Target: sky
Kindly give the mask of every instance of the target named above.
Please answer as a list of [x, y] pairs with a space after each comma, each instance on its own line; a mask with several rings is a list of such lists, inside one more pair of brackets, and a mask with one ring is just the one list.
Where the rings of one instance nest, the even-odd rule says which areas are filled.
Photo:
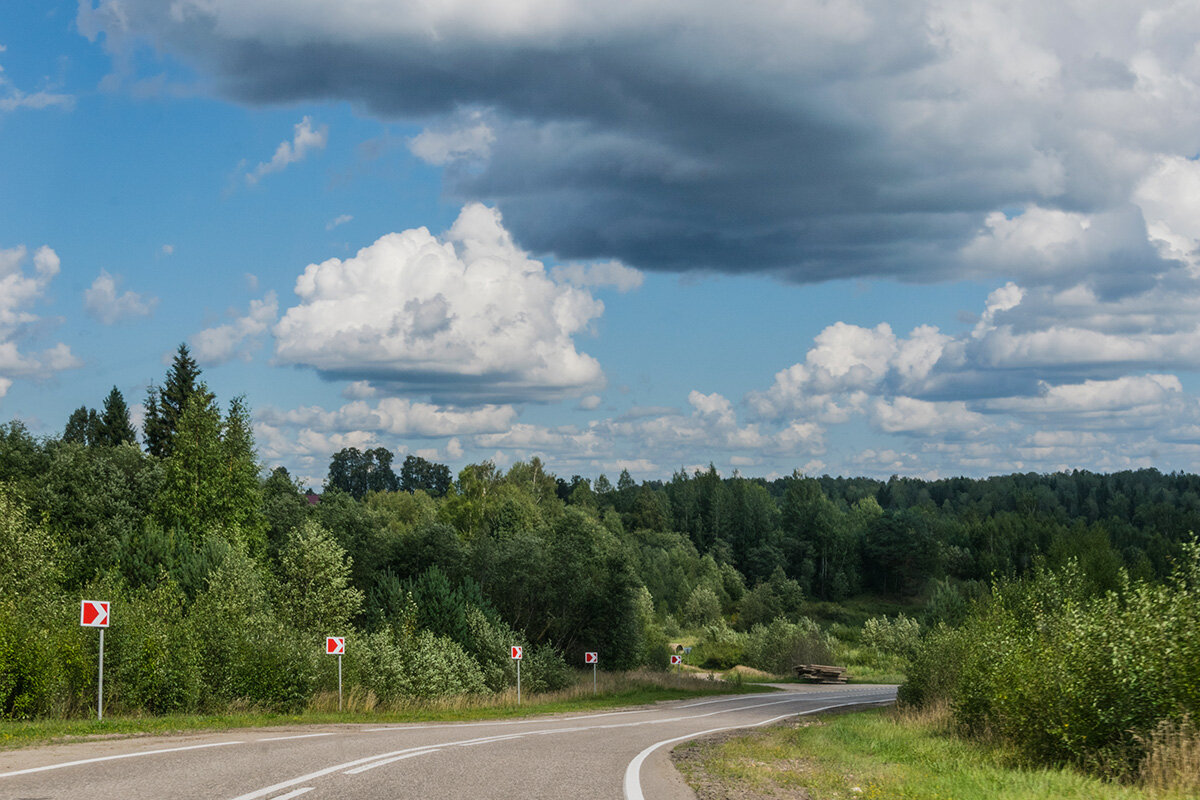
[[139, 418], [148, 386], [162, 382], [177, 345], [186, 342], [220, 402], [246, 395], [261, 461], [318, 488], [337, 449], [379, 447], [460, 467], [490, 459], [502, 468], [537, 455], [559, 476], [629, 473], [641, 481], [714, 465], [724, 475], [980, 476], [1018, 471], [1197, 470], [1200, 443], [1200, 8], [1194, 2], [1106, 2], [793, 0], [789, 2], [522, 0], [49, 0], [0, 4], [0, 420], [19, 419], [38, 435], [58, 436], [75, 407], [97, 407], [116, 385]]

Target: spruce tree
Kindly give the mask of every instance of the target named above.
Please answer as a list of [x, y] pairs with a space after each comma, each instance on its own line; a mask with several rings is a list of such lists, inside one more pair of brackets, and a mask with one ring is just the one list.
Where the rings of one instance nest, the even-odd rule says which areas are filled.
[[121, 392], [114, 386], [104, 401], [103, 409], [100, 414], [95, 439], [92, 443], [113, 446], [129, 443], [136, 444], [136, 434], [130, 421], [128, 408]]
[[99, 419], [94, 409], [90, 409], [85, 406], [81, 406], [70, 414], [61, 441], [87, 445], [95, 443], [99, 425]]
[[[160, 387], [152, 386], [148, 389], [145, 421], [143, 430], [147, 451], [163, 459], [170, 455], [174, 438], [179, 428], [179, 420], [192, 395], [201, 390], [198, 381], [200, 370], [196, 362], [190, 355], [187, 345], [183, 343], [179, 347], [164, 385]], [[208, 395], [205, 401], [211, 401], [212, 396]]]

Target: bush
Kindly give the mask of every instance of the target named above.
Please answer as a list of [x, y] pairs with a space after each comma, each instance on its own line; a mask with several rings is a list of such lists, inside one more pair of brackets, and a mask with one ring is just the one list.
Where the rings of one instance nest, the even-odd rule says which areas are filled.
[[777, 675], [790, 674], [795, 664], [829, 664], [833, 659], [830, 643], [827, 637], [813, 621], [803, 617], [795, 624], [780, 616], [766, 625], [755, 625], [747, 636], [744, 652], [744, 664]]
[[346, 679], [372, 692], [382, 701], [388, 702], [407, 697], [432, 698], [454, 695], [485, 693], [487, 689], [480, 666], [452, 640], [423, 631], [411, 635], [397, 634], [388, 628], [377, 632], [356, 637], [347, 636]]
[[957, 721], [967, 729], [1001, 736], [1033, 759], [1049, 762], [1068, 762], [1112, 775], [1133, 772], [1144, 755], [1146, 738], [1165, 720], [1180, 724], [1185, 715], [1200, 716], [1200, 545], [1186, 545], [1184, 563], [1167, 586], [1122, 579], [1122, 590], [1096, 597], [1074, 564], [1058, 572], [1041, 571], [1029, 580], [999, 586], [988, 601], [977, 606], [958, 630], [940, 628], [917, 648], [901, 698], [910, 702], [924, 702], [948, 694]]
[[167, 582], [156, 588], [119, 602], [120, 621], [110, 629], [106, 641], [106, 694], [115, 709], [147, 711], [151, 713], [187, 712], [197, 709], [202, 687], [201, 662], [195, 634], [184, 614], [184, 594], [173, 583]]
[[864, 623], [861, 639], [863, 644], [884, 653], [910, 657], [920, 641], [921, 626], [917, 621], [901, 613], [894, 618], [883, 616], [870, 618]]
[[576, 677], [575, 671], [570, 668], [557, 650], [546, 643], [532, 649], [524, 660], [522, 671], [522, 689], [530, 693], [553, 691], [572, 685]]
[[721, 625], [711, 625], [706, 628], [702, 639], [693, 649], [688, 660], [691, 663], [708, 669], [725, 670], [742, 663], [746, 636]]

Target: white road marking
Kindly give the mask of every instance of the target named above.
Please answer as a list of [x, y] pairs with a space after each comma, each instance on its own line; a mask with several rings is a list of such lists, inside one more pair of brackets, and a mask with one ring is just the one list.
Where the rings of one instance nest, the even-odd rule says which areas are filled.
[[[524, 719], [488, 722], [431, 724], [403, 726], [396, 726], [367, 729], [362, 732], [388, 732], [445, 728], [487, 727], [526, 724], [545, 722], [546, 717], [532, 717]], [[646, 708], [620, 711], [604, 712], [592, 714], [559, 718], [555, 720], [563, 722], [609, 716], [646, 713], [662, 709], [656, 708]]]
[[[345, 774], [356, 774], [361, 771], [349, 769], [367, 765], [366, 769], [441, 749], [472, 746], [479, 744], [523, 738], [530, 736], [559, 734], [579, 731], [600, 730], [663, 724], [749, 710], [784, 703], [810, 701], [815, 698], [798, 693], [791, 693], [790, 697], [711, 711], [703, 714], [689, 714], [662, 719], [565, 728], [547, 728], [539, 730], [494, 735], [414, 747], [370, 756], [330, 767], [233, 798], [233, 800], [258, 800], [277, 791], [339, 771]], [[839, 706], [831, 705], [813, 711], [799, 712], [805, 714]], [[704, 735], [708, 732], [690, 734], [682, 738], [691, 738]], [[856, 705], [865, 702], [861, 700], [838, 705]], [[790, 713], [775, 718], [771, 721], [797, 715]], [[729, 728], [746, 727], [767, 723], [753, 723], [749, 725], [733, 726]], [[887, 698], [878, 702], [891, 702], [891, 698]]]
[[176, 752], [199, 749], [217, 747], [245, 743], [241, 741], [227, 741], [221, 742], [137, 752], [92, 758], [13, 771], [0, 774], [0, 778], [4, 778], [99, 762]]
[[396, 756], [372, 763], [345, 772], [342, 774], [351, 775], [356, 775], [371, 769], [389, 764], [398, 761], [440, 751], [441, 748], [432, 748]]
[[325, 732], [321, 733], [318, 733], [299, 735], [265, 738], [254, 741], [261, 742], [284, 741], [288, 740], [310, 738], [321, 737], [333, 735], [333, 732]]
[[[645, 800], [640, 783], [640, 768], [648, 756], [656, 750], [666, 745], [701, 737], [709, 734], [733, 729], [759, 727], [793, 716], [802, 716], [816, 713], [834, 708], [862, 704], [860, 701], [830, 705], [797, 713], [782, 715], [762, 721], [743, 725], [727, 726], [667, 739], [648, 746], [633, 759], [627, 767], [624, 778], [624, 800]], [[877, 702], [892, 702], [889, 700]]]
[[272, 800], [290, 800], [301, 795], [313, 790], [314, 787], [303, 787], [284, 795], [280, 795]]

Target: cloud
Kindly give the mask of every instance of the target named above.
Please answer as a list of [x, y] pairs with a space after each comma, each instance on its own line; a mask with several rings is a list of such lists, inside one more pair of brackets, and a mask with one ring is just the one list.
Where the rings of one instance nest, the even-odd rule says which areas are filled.
[[603, 375], [597, 360], [576, 350], [572, 337], [601, 315], [604, 305], [583, 290], [550, 280], [542, 264], [517, 247], [494, 210], [470, 203], [441, 240], [423, 228], [388, 234], [347, 260], [334, 259], [308, 266], [294, 286], [301, 303], [288, 309], [274, 329], [277, 358], [283, 363], [313, 367], [326, 379], [364, 381], [380, 391], [426, 394], [440, 402], [472, 404], [553, 399], [602, 387]]
[[330, 231], [353, 220], [353, 216], [348, 214], [341, 214], [328, 222], [326, 225], [326, 230]]
[[[37, 110], [56, 107], [70, 110], [74, 105], [75, 100], [74, 96], [54, 91], [50, 88], [30, 93], [25, 92], [14, 86], [4, 73], [3, 66], [0, 66], [0, 112], [10, 112], [22, 109], [32, 109]], [[6, 52], [7, 48], [0, 44], [0, 53]]]
[[66, 344], [60, 342], [35, 355], [21, 350], [21, 342], [36, 335], [36, 328], [41, 318], [28, 309], [42, 298], [50, 283], [60, 271], [61, 263], [55, 251], [46, 246], [39, 247], [32, 256], [32, 272], [28, 271], [29, 254], [24, 245], [8, 249], [0, 249], [0, 397], [6, 396], [17, 378], [47, 378], [61, 371], [83, 366]]
[[88, 313], [103, 324], [110, 325], [123, 320], [136, 317], [149, 316], [160, 300], [155, 297], [147, 297], [132, 291], [126, 291], [118, 295], [119, 276], [115, 277], [102, 269], [98, 276], [84, 293], [84, 306]]
[[553, 278], [561, 282], [567, 282], [580, 287], [612, 287], [623, 293], [641, 287], [645, 276], [639, 271], [614, 261], [589, 264], [575, 263], [557, 266], [552, 269]]
[[270, 161], [260, 163], [250, 172], [245, 175], [245, 180], [248, 185], [254, 186], [266, 175], [282, 171], [290, 164], [304, 160], [310, 152], [324, 149], [328, 140], [328, 125], [322, 125], [314, 130], [311, 117], [306, 116], [294, 126], [294, 136], [291, 142], [285, 141], [280, 143]]
[[477, 110], [435, 127], [426, 129], [408, 141], [409, 150], [420, 159], [432, 165], [442, 166], [459, 161], [479, 161], [488, 159], [496, 134], [483, 118], [483, 114]]
[[202, 330], [190, 338], [191, 350], [198, 362], [210, 366], [224, 363], [236, 357], [250, 361], [253, 351], [259, 347], [261, 337], [278, 318], [278, 301], [274, 291], [267, 293], [263, 299], [251, 301], [248, 311], [230, 322]]
[[[639, 269], [761, 271], [799, 282], [874, 275], [921, 281], [957, 278], [980, 230], [994, 230], [1010, 247], [1036, 240], [1034, 227], [1094, 220], [1082, 242], [1057, 242], [1060, 253], [1008, 261], [979, 257], [968, 270], [1021, 281], [1077, 267], [1070, 254], [1110, 246], [1108, 274], [1129, 259], [1136, 289], [1147, 262], [1158, 269], [1131, 205], [1138, 186], [1162, 164], [1193, 157], [1200, 116], [1200, 71], [1193, 53], [1200, 17], [1191, 6], [1164, 0], [1066, 9], [1029, 0], [868, 4], [856, 0], [733, 7], [713, 0], [597, 4], [583, 0], [536, 0], [500, 6], [490, 0], [328, 4], [274, 0], [90, 0], [79, 7], [78, 27], [120, 57], [147, 43], [189, 64], [227, 96], [251, 105], [324, 101], [347, 101], [382, 119], [420, 120], [427, 128], [411, 144], [420, 157], [446, 166], [447, 189], [455, 197], [487, 200], [499, 208], [521, 245], [566, 261], [616, 260]], [[1003, 232], [995, 214], [1026, 208], [1020, 231]], [[1109, 231], [1095, 220], [1120, 218], [1120, 228]]]

